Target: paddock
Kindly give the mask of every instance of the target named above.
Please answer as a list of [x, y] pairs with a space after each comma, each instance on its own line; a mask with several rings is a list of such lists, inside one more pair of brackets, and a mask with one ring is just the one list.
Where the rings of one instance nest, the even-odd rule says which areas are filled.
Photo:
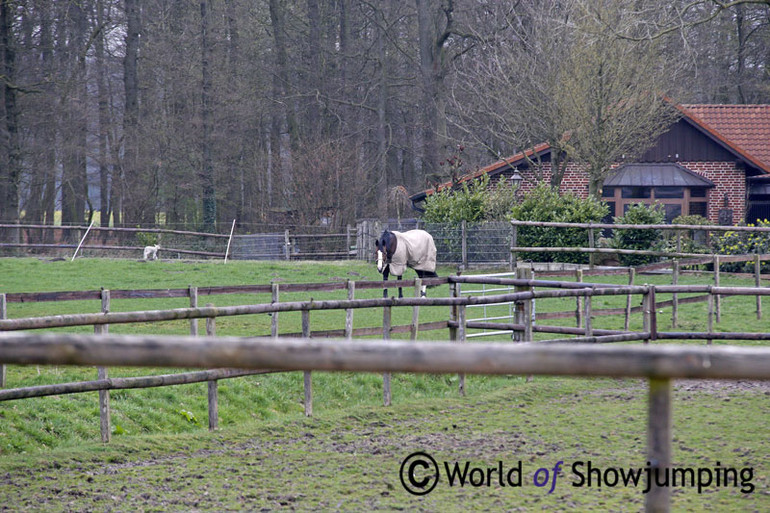
[[[460, 374], [459, 389], [464, 392], [464, 374], [576, 375], [581, 376], [630, 376], [648, 379], [649, 418], [647, 439], [649, 460], [665, 462], [671, 451], [671, 384], [674, 379], [770, 379], [767, 348], [697, 347], [663, 346], [649, 343], [665, 339], [726, 340], [770, 340], [768, 333], [724, 333], [710, 329], [698, 333], [663, 331], [659, 328], [656, 293], [704, 293], [707, 297], [738, 295], [770, 296], [770, 289], [703, 286], [610, 286], [603, 284], [537, 280], [523, 276], [519, 278], [494, 277], [488, 284], [512, 286], [515, 292], [489, 296], [462, 296], [460, 286], [483, 280], [473, 276], [442, 277], [454, 290], [448, 298], [388, 298], [282, 302], [226, 307], [205, 306], [159, 311], [129, 312], [109, 312], [109, 299], [114, 291], [101, 291], [89, 297], [101, 299], [104, 313], [1, 320], [0, 331], [25, 330], [63, 326], [94, 325], [96, 335], [7, 333], [0, 335], [0, 362], [26, 364], [121, 366], [224, 367], [229, 369], [200, 371], [196, 376], [149, 378], [144, 383], [123, 381], [105, 376], [77, 391], [131, 388], [135, 385], [160, 386], [196, 379], [210, 383], [209, 391], [216, 405], [216, 382], [242, 373], [299, 370], [306, 372], [305, 414], [312, 415], [312, 370], [384, 373], [384, 404], [389, 404], [388, 377], [391, 372], [443, 373]], [[254, 314], [272, 314], [276, 333], [280, 312], [301, 311], [303, 316], [303, 338], [249, 338], [213, 337], [215, 330], [207, 329], [207, 337], [170, 337], [109, 335], [104, 328], [113, 324], [176, 319], [191, 320]], [[350, 316], [360, 308], [382, 309], [381, 341], [350, 340], [354, 335], [352, 323], [346, 323], [343, 340], [310, 340], [310, 311], [345, 310]], [[449, 330], [450, 342], [389, 341], [392, 328], [389, 321], [392, 308], [407, 308], [417, 312], [423, 306], [440, 306], [448, 309], [448, 320], [436, 329]], [[494, 344], [466, 343], [468, 330], [488, 327], [488, 322], [467, 321], [466, 309], [474, 305], [494, 304], [507, 301], [516, 303], [516, 322], [497, 324], [516, 335], [521, 344]], [[606, 296], [640, 296], [644, 330], [638, 332], [594, 330], [590, 319], [597, 314], [592, 307], [593, 299]], [[576, 328], [550, 327], [533, 323], [534, 301], [548, 297], [582, 301]], [[670, 503], [669, 488], [661, 487], [647, 496], [648, 511], [665, 511]], [[534, 332], [550, 332], [571, 337], [532, 343]], [[421, 326], [417, 314], [414, 323], [401, 329], [411, 334], [431, 326]], [[647, 345], [634, 347], [605, 345], [621, 341], [642, 341]], [[165, 294], [186, 294], [197, 303], [195, 287]], [[358, 284], [336, 284], [351, 297]], [[29, 297], [7, 295], [4, 302], [29, 300]], [[420, 280], [401, 283], [419, 290]], [[269, 288], [277, 299], [281, 285]], [[51, 389], [45, 393], [67, 393], [62, 389]], [[28, 392], [6, 390], [9, 396]], [[133, 295], [125, 290], [114, 295]]]

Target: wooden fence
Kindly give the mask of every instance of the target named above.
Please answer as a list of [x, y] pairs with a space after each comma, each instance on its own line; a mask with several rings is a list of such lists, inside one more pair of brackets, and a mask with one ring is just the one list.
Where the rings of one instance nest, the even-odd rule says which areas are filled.
[[[345, 287], [348, 299], [334, 300], [279, 302], [279, 284], [271, 284], [271, 303], [218, 307], [197, 305], [199, 288], [158, 291], [97, 291], [52, 293], [40, 294], [0, 294], [0, 331], [10, 331], [93, 325], [96, 334], [106, 334], [110, 324], [190, 319], [190, 334], [198, 335], [197, 319], [205, 318], [207, 335], [214, 336], [216, 317], [271, 313], [271, 337], [278, 337], [279, 312], [302, 311], [302, 333], [287, 335], [316, 336], [342, 336], [349, 338], [381, 334], [386, 340], [393, 333], [408, 333], [413, 341], [421, 330], [448, 329], [451, 340], [465, 340], [470, 329], [492, 329], [510, 331], [518, 341], [531, 341], [535, 332], [572, 336], [540, 343], [603, 343], [668, 339], [691, 339], [770, 340], [770, 333], [726, 333], [713, 331], [715, 297], [726, 295], [770, 295], [770, 289], [702, 286], [619, 286], [604, 284], [534, 280], [527, 269], [519, 269], [520, 278], [458, 276], [429, 280], [425, 282], [450, 283], [452, 296], [441, 298], [393, 298], [353, 299], [357, 283], [284, 285], [287, 289], [320, 290], [322, 285], [335, 289]], [[708, 330], [698, 333], [658, 330], [657, 310], [666, 302], [656, 302], [656, 293], [689, 293], [705, 293], [709, 301]], [[5, 319], [7, 301], [97, 298], [101, 300], [102, 312], [16, 319]], [[567, 313], [576, 317], [577, 327], [540, 325], [535, 323], [534, 304], [537, 298], [576, 298], [577, 309]], [[189, 294], [191, 306], [187, 308], [130, 312], [110, 312], [110, 300], [115, 297], [177, 297]], [[625, 330], [601, 330], [593, 328], [592, 318], [601, 313], [622, 313], [619, 309], [594, 310], [592, 303], [593, 296], [626, 296]], [[117, 382], [107, 382], [107, 369], [99, 369], [99, 383], [55, 385], [22, 390], [0, 391], [0, 400], [56, 394], [64, 390], [78, 391], [107, 390]], [[516, 319], [511, 323], [466, 320], [466, 307], [473, 305], [497, 304], [503, 302], [515, 302]], [[341, 330], [310, 331], [310, 312], [319, 310], [346, 310], [345, 328]], [[483, 283], [513, 286], [516, 292], [489, 296], [461, 296], [462, 283]], [[383, 322], [381, 327], [353, 329], [353, 311], [359, 308], [383, 308]], [[444, 306], [450, 308], [448, 320], [428, 323], [419, 323], [420, 306]], [[176, 383], [169, 378], [149, 378], [120, 382], [120, 388], [159, 386]], [[412, 307], [412, 323], [394, 327], [391, 322], [392, 307]], [[209, 293], [231, 293], [257, 290], [267, 292], [266, 286], [242, 286], [202, 289]], [[199, 375], [173, 378], [184, 384], [194, 379], [211, 383], [234, 375]], [[641, 332], [628, 331], [629, 317], [634, 312], [642, 312], [643, 328]], [[310, 377], [306, 376], [306, 414], [312, 414], [312, 397]], [[396, 283], [362, 282], [363, 288], [395, 287]], [[384, 404], [390, 404], [389, 376], [384, 375]], [[631, 295], [642, 295], [642, 307], [631, 308]], [[417, 297], [423, 282], [416, 280], [400, 284], [413, 286]], [[105, 422], [102, 439], [109, 439], [109, 423]], [[460, 376], [459, 390], [464, 394], [464, 377]], [[102, 416], [109, 417], [109, 409], [105, 404]], [[543, 314], [541, 318], [552, 318], [554, 314]], [[536, 286], [550, 290], [535, 290]], [[109, 399], [104, 393], [103, 403]], [[212, 416], [217, 412], [212, 405]]]
[[[662, 472], [671, 466], [672, 444], [672, 380], [676, 378], [701, 379], [770, 379], [770, 348], [663, 346], [593, 346], [518, 344], [469, 344], [446, 342], [424, 343], [383, 340], [352, 343], [347, 340], [282, 339], [264, 338], [247, 339], [220, 337], [216, 338], [57, 334], [1, 333], [0, 338], [0, 360], [20, 364], [91, 365], [101, 366], [236, 367], [255, 370], [280, 370], [325, 371], [499, 374], [640, 377], [648, 379], [647, 459], [650, 463], [652, 473]], [[645, 511], [668, 511], [670, 507], [670, 489], [651, 480], [650, 490], [645, 497]]]

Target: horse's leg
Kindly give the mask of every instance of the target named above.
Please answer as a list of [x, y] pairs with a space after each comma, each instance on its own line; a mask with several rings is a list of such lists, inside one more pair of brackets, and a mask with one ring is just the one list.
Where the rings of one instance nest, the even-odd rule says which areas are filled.
[[[416, 271], [418, 275], [419, 278], [422, 279], [426, 277], [431, 277], [429, 272], [421, 271]], [[426, 285], [423, 284], [421, 287], [421, 297], [426, 297]]]
[[[383, 282], [387, 282], [389, 274], [389, 266], [386, 265], [383, 270], [382, 272], [383, 276]], [[388, 290], [385, 286], [383, 289], [383, 298], [387, 298], [388, 296]]]
[[[399, 285], [398, 292], [399, 290], [399, 296], [397, 297], [402, 298], [403, 296], [402, 289]], [[402, 280], [402, 276], [397, 276], [397, 280], [400, 281]]]

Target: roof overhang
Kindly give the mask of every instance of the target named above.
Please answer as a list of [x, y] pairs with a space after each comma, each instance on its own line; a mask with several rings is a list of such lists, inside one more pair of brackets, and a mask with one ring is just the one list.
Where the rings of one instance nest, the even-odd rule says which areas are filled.
[[689, 170], [677, 163], [631, 163], [620, 166], [604, 183], [604, 187], [632, 186], [649, 187], [715, 187], [713, 182]]

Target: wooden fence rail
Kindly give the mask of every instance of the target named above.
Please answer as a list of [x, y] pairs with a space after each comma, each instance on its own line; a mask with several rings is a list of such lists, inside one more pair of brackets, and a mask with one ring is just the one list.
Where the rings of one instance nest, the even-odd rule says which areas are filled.
[[[404, 342], [385, 340], [365, 340], [352, 345], [349, 340], [276, 339], [270, 338], [180, 337], [17, 333], [0, 333], [0, 361], [19, 364], [84, 365], [112, 366], [227, 367], [262, 369], [314, 371], [396, 372], [641, 377], [648, 379], [647, 459], [652, 476], [668, 471], [671, 464], [672, 444], [672, 379], [770, 379], [770, 348], [663, 346], [593, 346], [518, 344], [465, 344], [458, 342]], [[670, 511], [670, 487], [658, 485], [654, 478], [650, 478], [649, 491], [644, 498], [647, 512]]]

